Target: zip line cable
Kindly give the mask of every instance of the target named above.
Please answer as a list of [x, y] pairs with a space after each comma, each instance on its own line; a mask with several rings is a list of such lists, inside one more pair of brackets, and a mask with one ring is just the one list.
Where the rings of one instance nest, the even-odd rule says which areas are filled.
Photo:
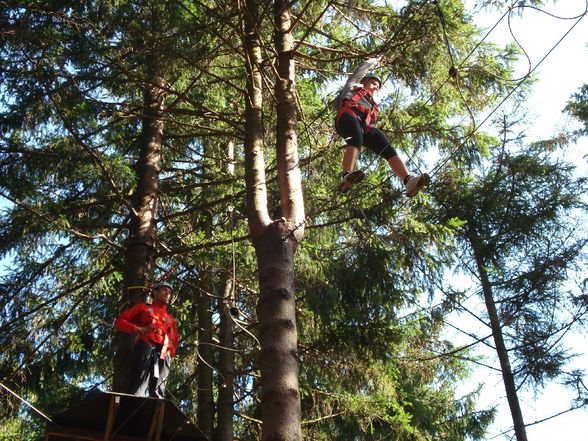
[[[461, 138], [461, 142], [471, 138], [506, 101], [532, 74], [567, 36], [573, 29], [588, 13], [588, 1], [585, 11], [581, 14], [567, 19], [575, 19], [576, 21], [564, 34], [529, 72], [519, 79], [516, 85], [493, 109], [479, 124], [474, 124], [474, 129], [465, 136]], [[494, 30], [505, 17], [509, 17], [509, 22], [515, 8], [510, 7], [497, 21], [494, 25], [461, 62], [459, 66], [462, 66], [482, 43]], [[436, 165], [432, 170], [430, 174], [431, 177], [435, 176], [442, 166], [446, 164], [454, 153], [458, 151], [459, 146], [453, 149], [447, 157]], [[437, 2], [435, 2], [439, 8], [440, 18], [444, 32], [446, 44], [448, 45], [448, 53], [451, 53], [451, 51], [445, 29], [445, 19], [442, 11]], [[440, 88], [446, 84], [449, 79], [448, 77], [429, 97], [426, 103], [430, 102]], [[364, 169], [367, 168], [378, 158], [373, 158]], [[509, 30], [514, 39], [515, 37], [512, 28], [509, 23]], [[410, 156], [408, 160], [418, 166]], [[521, 5], [516, 8], [524, 8], [529, 6]], [[555, 18], [564, 19], [564, 18], [549, 14]], [[407, 124], [415, 117], [411, 117]], [[452, 59], [452, 68], [455, 62]], [[473, 119], [473, 115], [470, 110], [470, 114]], [[540, 11], [538, 8], [532, 8]], [[461, 95], [461, 90], [459, 89]]]
[[[416, 11], [406, 19], [396, 31], [390, 39], [391, 42], [408, 24], [417, 14], [427, 4], [429, 0], [426, 0], [421, 3]], [[377, 154], [363, 167], [359, 170], [366, 170], [372, 166], [376, 160], [379, 160], [379, 154]], [[426, 102], [426, 103], [430, 102], [439, 89], [446, 84], [447, 80], [438, 87], [434, 93], [430, 95]], [[412, 162], [417, 168], [420, 173], [420, 168], [412, 158], [413, 157], [409, 156], [408, 160]], [[302, 226], [297, 224], [290, 232], [291, 235], [299, 228]], [[308, 219], [313, 217], [308, 214], [302, 222], [305, 223]], [[386, 180], [382, 181], [381, 186], [390, 180], [390, 176]], [[450, 54], [451, 54], [448, 41], [446, 36], [447, 47]], [[413, 115], [405, 125], [407, 125], [414, 119]], [[438, 4], [435, 0], [438, 9], [441, 13], [441, 11]], [[379, 152], [381, 153], [387, 146], [387, 145]], [[440, 21], [444, 24], [444, 18]], [[374, 186], [375, 189], [380, 186]], [[361, 193], [366, 195], [366, 192]], [[401, 206], [405, 204], [405, 201]], [[453, 60], [452, 65], [453, 67]]]
[[[416, 17], [417, 13], [421, 11], [424, 6], [429, 2], [429, 0], [425, 0], [419, 4], [418, 9], [405, 20], [401, 24], [398, 29], [397, 28], [391, 37], [390, 37], [389, 41], [393, 41], [401, 31], [403, 31], [410, 22], [412, 20]], [[293, 235], [294, 232], [304, 224], [308, 221], [306, 220], [310, 218], [314, 215], [307, 215], [300, 225], [295, 226], [294, 228], [290, 230], [290, 235]], [[330, 107], [330, 102], [322, 109], [318, 117], [314, 121], [322, 116]], [[364, 170], [368, 168], [377, 160], [379, 155], [376, 155], [366, 166], [361, 169]], [[328, 144], [327, 143], [327, 147], [333, 142], [336, 137], [333, 135]]]
[[[390, 40], [391, 41], [400, 33], [417, 14], [428, 2], [428, 0], [426, 0], [420, 4], [418, 9], [402, 23], [400, 27], [394, 33]], [[373, 165], [374, 161], [379, 160], [379, 154], [377, 154], [364, 166], [359, 170], [365, 170]], [[426, 103], [430, 102], [433, 97], [441, 87], [442, 87], [446, 84], [447, 80], [446, 80], [430, 96]], [[413, 157], [409, 155], [408, 160], [413, 163], [420, 172], [420, 169], [416, 163], [412, 158]], [[446, 38], [448, 51], [451, 55], [451, 53], [448, 42], [447, 37]], [[406, 125], [415, 118], [413, 115], [405, 125]], [[439, 6], [437, 2], [433, 2], [437, 5], [438, 10], [442, 13]], [[382, 182], [382, 185], [390, 179], [389, 178]], [[444, 17], [440, 22], [444, 23]], [[300, 227], [296, 226], [293, 231]], [[374, 186], [375, 189], [379, 186]], [[307, 216], [308, 218], [313, 216]], [[452, 65], [453, 67], [453, 60]]]
[[[527, 75], [525, 75], [515, 88], [511, 91], [509, 95], [502, 100], [495, 108], [478, 126], [476, 130], [487, 121], [490, 117], [512, 94], [521, 85], [523, 81], [529, 77], [532, 72], [538, 67], [557, 46], [564, 39], [586, 14], [588, 7], [588, 1], [587, 3], [587, 9], [581, 14], [571, 18], [566, 18], [547, 13], [551, 16], [558, 19], [578, 19], [574, 25], [564, 34], [556, 44]], [[466, 61], [502, 20], [506, 15], [510, 16], [513, 12], [514, 8], [510, 7], [496, 23], [478, 44], [470, 52], [462, 62], [461, 65]], [[440, 20], [443, 25], [445, 40], [448, 47], [448, 52], [452, 58], [448, 40], [445, 29], [445, 19], [442, 11], [437, 1], [434, 1], [440, 13]], [[448, 157], [434, 168], [431, 174], [433, 177], [437, 172], [441, 166], [445, 164], [449, 158]], [[411, 15], [394, 34], [397, 35], [408, 23], [412, 17]], [[314, 120], [315, 121], [321, 117], [329, 108], [325, 107]], [[516, 8], [531, 8], [542, 12], [546, 12], [537, 8], [529, 6], [521, 5]], [[429, 0], [425, 0], [420, 6], [421, 9]], [[408, 160], [414, 163], [414, 161], [411, 156]], [[309, 131], [307, 129], [313, 125], [307, 125], [306, 131]], [[512, 29], [509, 25], [509, 29], [513, 35]], [[469, 134], [470, 137], [475, 131]], [[457, 151], [457, 148], [453, 150], [453, 152]], [[431, 100], [431, 96], [427, 102]]]
[[[488, 120], [506, 101], [537, 69], [580, 22], [588, 13], [588, 3], [587, 1], [585, 10], [582, 14], [575, 17], [576, 21], [559, 39], [527, 74], [519, 80], [515, 86], [494, 108], [477, 126], [474, 130], [467, 135], [464, 139], [467, 139], [480, 129]], [[435, 174], [449, 160], [450, 156], [449, 155], [446, 159], [437, 164], [432, 173]], [[510, 18], [513, 10], [511, 7], [508, 12]], [[512, 30], [509, 25], [509, 30], [511, 30], [511, 36], [512, 34]], [[457, 148], [452, 151], [457, 152]], [[518, 6], [522, 8], [527, 6]]]
[[25, 405], [31, 409], [37, 414], [47, 421], [53, 424], [55, 424], [52, 419], [37, 408], [27, 400], [15, 392], [7, 386], [0, 382], [0, 387], [7, 391], [8, 393], [18, 399], [21, 403]]
[[64, 433], [68, 433], [71, 437], [71, 439], [78, 439], [74, 434], [70, 428], [64, 427], [52, 420], [52, 419], [23, 397], [1, 382], [0, 383], [0, 388], [4, 389], [11, 395], [17, 399], [21, 403], [32, 410], [36, 414], [43, 418], [44, 420], [58, 428]]
[[[467, 136], [463, 137], [462, 141], [470, 137], [485, 124], [488, 120], [504, 103], [537, 69], [580, 22], [584, 18], [588, 12], [588, 2], [586, 2], [587, 6], [583, 13], [571, 18], [559, 17], [532, 6], [521, 5], [514, 7], [510, 7], [508, 11], [502, 16], [484, 37], [461, 62], [459, 67], [461, 67], [479, 46], [491, 33], [505, 16], [509, 16], [509, 31], [528, 59], [528, 55], [515, 36], [510, 23], [510, 18], [515, 8], [529, 8], [537, 10], [558, 19], [575, 19], [576, 21], [562, 36], [540, 60], [534, 67], [530, 68], [529, 72], [521, 78], [507, 96], [503, 98], [493, 110], [476, 126], [474, 131], [470, 132]], [[0, 382], [0, 386], [6, 390], [48, 421], [52, 422], [51, 419], [6, 386]], [[445, 19], [437, 1], [435, 3], [440, 12], [440, 19], [443, 27], [444, 37], [448, 50], [448, 54], [453, 66], [455, 65], [449, 43], [445, 28]], [[449, 157], [436, 165], [431, 172], [431, 176], [437, 174], [439, 170], [449, 159]], [[326, 107], [314, 120], [321, 118], [328, 108]], [[55, 296], [52, 301], [56, 301], [64, 295]], [[377, 186], [368, 190], [373, 191]], [[359, 198], [360, 194], [353, 197]], [[421, 7], [428, 2], [426, 0]], [[8, 325], [4, 323], [3, 328]], [[409, 160], [414, 163], [411, 157]], [[25, 317], [20, 317], [17, 319], [22, 319]], [[313, 126], [307, 126], [307, 129]], [[453, 152], [458, 151], [455, 148]]]
[[436, 6], [440, 19], [442, 27], [443, 33], [443, 35], [449, 58], [451, 62], [451, 66], [453, 67], [455, 66], [455, 62], [451, 49], [446, 29], [446, 22], [445, 15], [442, 10], [439, 4], [439, 0], [435, 0], [434, 2]]

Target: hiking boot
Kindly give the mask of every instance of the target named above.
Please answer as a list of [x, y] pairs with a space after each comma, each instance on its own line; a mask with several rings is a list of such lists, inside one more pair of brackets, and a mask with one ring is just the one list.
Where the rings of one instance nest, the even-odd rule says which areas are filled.
[[342, 174], [341, 181], [338, 188], [342, 193], [346, 193], [353, 185], [362, 181], [365, 177], [365, 173], [361, 170], [357, 170], [352, 172], [345, 172]]
[[430, 180], [430, 176], [424, 172], [423, 174], [416, 176], [409, 175], [405, 181], [405, 192], [406, 196], [411, 197], [416, 196], [423, 187], [429, 184]]

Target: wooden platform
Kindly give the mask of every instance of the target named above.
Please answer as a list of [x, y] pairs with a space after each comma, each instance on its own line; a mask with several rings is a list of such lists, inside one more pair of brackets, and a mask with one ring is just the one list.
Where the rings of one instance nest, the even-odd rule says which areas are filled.
[[102, 441], [209, 441], [196, 426], [188, 421], [178, 407], [172, 401], [111, 392], [99, 392], [87, 399], [52, 417], [53, 424], [48, 424], [45, 436], [45, 441], [83, 440]]

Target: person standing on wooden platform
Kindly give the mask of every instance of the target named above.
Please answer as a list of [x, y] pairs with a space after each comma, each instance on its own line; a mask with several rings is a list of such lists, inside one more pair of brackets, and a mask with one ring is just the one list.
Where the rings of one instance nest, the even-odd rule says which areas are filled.
[[154, 299], [152, 304], [141, 303], [135, 305], [121, 313], [114, 322], [114, 326], [121, 332], [137, 334], [132, 361], [128, 393], [140, 396], [145, 396], [147, 392], [150, 397], [164, 398], [167, 379], [170, 371], [171, 359], [175, 356], [179, 340], [175, 320], [167, 310], [173, 294], [173, 286], [166, 282], [156, 284], [153, 290]]

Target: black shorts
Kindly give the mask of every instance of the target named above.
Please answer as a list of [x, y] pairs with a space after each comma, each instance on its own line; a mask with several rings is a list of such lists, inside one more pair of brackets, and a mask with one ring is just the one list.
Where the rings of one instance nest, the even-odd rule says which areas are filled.
[[347, 146], [353, 146], [359, 149], [364, 146], [375, 153], [387, 160], [393, 156], [397, 156], [397, 152], [390, 144], [387, 138], [382, 131], [374, 127], [370, 128], [365, 134], [362, 128], [362, 123], [359, 117], [346, 113], [340, 115], [336, 125], [336, 129], [338, 134], [345, 139]]

